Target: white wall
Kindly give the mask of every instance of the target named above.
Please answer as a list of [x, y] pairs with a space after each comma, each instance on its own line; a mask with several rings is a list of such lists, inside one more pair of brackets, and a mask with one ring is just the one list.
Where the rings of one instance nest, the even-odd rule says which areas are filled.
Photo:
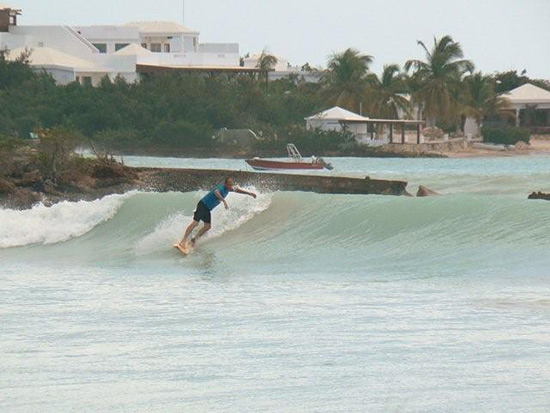
[[45, 72], [51, 75], [55, 80], [57, 84], [64, 85], [74, 82], [76, 78], [75, 73], [73, 69], [53, 66], [49, 66], [47, 67], [33, 67], [33, 71], [40, 73], [41, 72]]
[[116, 44], [132, 44], [130, 43], [140, 44], [140, 39], [138, 30], [136, 27], [116, 26], [78, 26], [73, 29], [83, 36], [83, 37], [91, 43], [99, 43], [106, 44], [108, 54], [115, 53], [116, 49]]
[[465, 121], [464, 130], [464, 132], [465, 136], [478, 137], [480, 134], [480, 127], [477, 122], [473, 117], [467, 117]]
[[11, 49], [18, 47], [27, 47], [31, 48], [42, 47], [49, 47], [82, 59], [92, 60], [97, 51], [92, 46], [87, 44], [87, 41], [69, 28], [62, 26], [12, 26], [9, 33], [13, 36], [9, 41], [12, 43], [18, 43], [17, 46], [7, 46]]
[[182, 66], [211, 66], [234, 67], [239, 67], [239, 57], [238, 53], [227, 54], [211, 53], [176, 53], [172, 54], [162, 53], [153, 53], [155, 54], [138, 56], [136, 61], [140, 64], [151, 65]]
[[355, 136], [355, 138], [359, 140], [368, 137], [368, 131], [366, 123], [349, 123], [345, 124], [345, 128], [338, 120], [322, 119], [307, 119], [306, 122], [306, 129], [311, 130], [315, 130], [343, 132], [345, 130]]

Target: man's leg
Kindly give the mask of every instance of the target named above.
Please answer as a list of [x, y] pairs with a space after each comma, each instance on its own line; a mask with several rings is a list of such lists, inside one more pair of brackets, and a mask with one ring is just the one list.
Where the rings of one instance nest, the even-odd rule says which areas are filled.
[[199, 225], [199, 222], [193, 220], [186, 230], [183, 238], [180, 244], [182, 247], [186, 245], [185, 244], [188, 238], [191, 234], [194, 229]]
[[211, 229], [211, 224], [206, 224], [206, 222], [202, 228], [201, 228], [197, 234], [191, 241], [193, 245], [195, 245], [198, 239], [204, 235], [205, 233]]

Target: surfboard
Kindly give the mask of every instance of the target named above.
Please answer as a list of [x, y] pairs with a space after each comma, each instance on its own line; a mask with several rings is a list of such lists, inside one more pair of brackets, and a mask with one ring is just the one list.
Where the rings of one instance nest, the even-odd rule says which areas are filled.
[[186, 242], [184, 246], [185, 247], [181, 247], [179, 243], [174, 244], [173, 247], [177, 249], [179, 251], [185, 256], [189, 255], [192, 249], [191, 245], [187, 242]]

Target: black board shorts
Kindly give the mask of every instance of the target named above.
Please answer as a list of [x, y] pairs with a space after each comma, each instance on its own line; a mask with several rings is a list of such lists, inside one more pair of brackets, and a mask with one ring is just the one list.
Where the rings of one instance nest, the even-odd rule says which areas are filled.
[[193, 220], [197, 222], [203, 221], [206, 225], [211, 223], [211, 212], [205, 204], [201, 201], [197, 204], [196, 210], [194, 211]]

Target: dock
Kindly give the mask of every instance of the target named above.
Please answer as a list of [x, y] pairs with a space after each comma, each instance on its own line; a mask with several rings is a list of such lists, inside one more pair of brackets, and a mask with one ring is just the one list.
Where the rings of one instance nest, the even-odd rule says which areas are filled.
[[183, 192], [195, 191], [199, 189], [208, 190], [224, 181], [226, 177], [233, 177], [237, 185], [244, 186], [253, 186], [260, 190], [269, 191], [298, 191], [313, 192], [323, 194], [361, 194], [392, 195], [396, 196], [409, 195], [406, 190], [407, 182], [402, 181], [371, 179], [368, 175], [363, 178], [315, 175], [257, 172], [228, 170], [155, 168], [131, 168], [136, 171], [142, 184], [142, 189], [164, 192], [174, 191]]

